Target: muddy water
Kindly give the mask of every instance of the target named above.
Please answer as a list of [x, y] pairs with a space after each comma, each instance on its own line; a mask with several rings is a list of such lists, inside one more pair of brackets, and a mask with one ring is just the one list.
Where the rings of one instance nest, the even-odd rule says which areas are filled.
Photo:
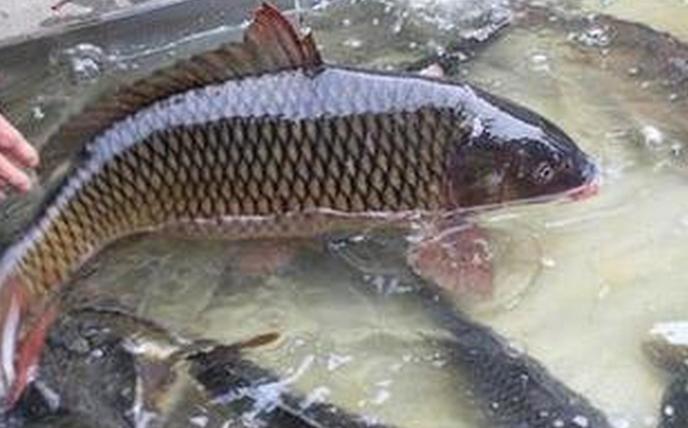
[[[550, 368], [555, 375], [606, 411], [619, 427], [654, 427], [665, 379], [641, 354], [640, 343], [655, 322], [688, 319], [688, 185], [682, 152], [688, 141], [686, 82], [670, 69], [659, 67], [662, 59], [678, 67], [688, 61], [680, 52], [653, 61], [618, 42], [617, 24], [564, 18], [582, 10], [601, 12], [641, 21], [687, 40], [688, 3], [678, 0], [666, 0], [660, 3], [624, 0], [601, 2], [554, 2], [561, 14], [529, 12], [537, 16], [530, 21], [498, 2], [436, 2], [359, 4], [353, 9], [323, 6], [311, 22], [330, 58], [386, 68], [408, 66], [444, 50], [456, 37], [500, 26], [504, 15], [514, 20], [498, 39], [470, 55], [457, 55], [453, 73], [531, 107], [556, 121], [600, 162], [605, 180], [599, 196], [585, 201], [504, 209], [481, 215], [477, 220], [491, 235], [497, 273], [495, 300], [463, 306], [477, 319], [491, 326]], [[241, 244], [189, 242], [155, 238], [129, 240], [113, 247], [86, 268], [88, 276], [79, 281], [87, 293], [117, 300], [143, 317], [153, 318], [185, 336], [231, 342], [266, 332], [279, 332], [280, 340], [250, 353], [251, 358], [289, 378], [295, 389], [330, 400], [367, 417], [406, 427], [472, 427], [470, 410], [460, 404], [457, 379], [445, 369], [441, 356], [422, 337], [441, 333], [421, 310], [407, 301], [375, 292], [376, 284], [362, 288], [316, 255], [290, 259], [285, 256], [302, 243]], [[282, 265], [278, 270], [267, 272], [259, 266], [267, 254]], [[17, 112], [30, 115], [32, 106], [18, 103]], [[469, 17], [462, 21], [447, 19], [453, 16]]]

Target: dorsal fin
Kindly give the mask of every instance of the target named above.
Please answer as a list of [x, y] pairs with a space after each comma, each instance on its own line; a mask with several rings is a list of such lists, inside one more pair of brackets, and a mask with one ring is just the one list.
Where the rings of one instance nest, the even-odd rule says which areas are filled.
[[[276, 7], [264, 2], [254, 13], [254, 17], [244, 34], [243, 41], [225, 44], [214, 50], [197, 55], [155, 72], [151, 75], [126, 86], [121, 87], [88, 105], [78, 114], [67, 121], [50, 139], [49, 146], [56, 144], [80, 147], [116, 122], [161, 99], [195, 88], [250, 76], [254, 76], [282, 70], [302, 68], [307, 69], [317, 68], [323, 63], [311, 33], [303, 36]], [[43, 174], [50, 174], [57, 165], [50, 165], [52, 159], [44, 159]]]

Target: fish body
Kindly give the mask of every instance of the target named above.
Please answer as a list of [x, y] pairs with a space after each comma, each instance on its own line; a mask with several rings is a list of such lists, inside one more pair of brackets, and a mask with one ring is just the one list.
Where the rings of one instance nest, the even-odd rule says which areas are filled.
[[[498, 122], [490, 132], [502, 131], [527, 138], [543, 138], [543, 130], [499, 111], [469, 86], [445, 84], [420, 78], [403, 78], [327, 67], [312, 77], [299, 70], [196, 90], [161, 101], [120, 122], [95, 139], [85, 162], [76, 168], [36, 224], [4, 257], [0, 273], [11, 269], [16, 259], [22, 259], [21, 279], [39, 292], [65, 280], [71, 269], [108, 242], [127, 234], [169, 226], [202, 224], [208, 220], [229, 230], [227, 236], [249, 237], [299, 234], [287, 229], [302, 216], [309, 222], [327, 211], [370, 216], [416, 211], [447, 211], [467, 205], [454, 197], [451, 165], [462, 144], [470, 144], [471, 122], [491, 116]], [[277, 217], [292, 216], [288, 221], [280, 222]]]
[[468, 385], [463, 392], [469, 400], [480, 412], [480, 417], [486, 426], [500, 428], [546, 428], [554, 426], [565, 428], [578, 428], [582, 426], [593, 428], [612, 428], [611, 424], [604, 413], [593, 405], [589, 400], [563, 383], [538, 361], [509, 345], [507, 341], [489, 328], [466, 319], [457, 324], [456, 318], [449, 321], [460, 326], [453, 332], [454, 338], [438, 342], [438, 347], [445, 352], [450, 366], [459, 372]]
[[[458, 309], [454, 301], [444, 288], [419, 276], [404, 263], [403, 251], [397, 237], [383, 234], [371, 234], [362, 239], [358, 237], [344, 239], [331, 246], [332, 254], [350, 267], [353, 274], [359, 281], [373, 283], [379, 290], [382, 284], [393, 284], [386, 296], [391, 299], [412, 299], [426, 317], [444, 333], [438, 337], [427, 337], [427, 344], [437, 349], [437, 355], [447, 374], [455, 375], [457, 382], [456, 389], [463, 401], [457, 405], [470, 404], [470, 409], [474, 409], [475, 426], [495, 428], [611, 428], [611, 424], [603, 411], [595, 407], [588, 399], [559, 380], [541, 362], [510, 344], [509, 340], [488, 326], [480, 323]], [[672, 428], [680, 425], [668, 425], [661, 428]], [[675, 395], [676, 399], [686, 396], [685, 390], [683, 396]]]
[[84, 261], [109, 243], [130, 234], [163, 229], [188, 233], [207, 232], [229, 238], [302, 236], [420, 213], [435, 213], [587, 189], [596, 174], [594, 164], [560, 129], [534, 113], [468, 85], [414, 76], [388, 74], [324, 65], [310, 35], [303, 38], [275, 8], [265, 5], [259, 9], [242, 43], [231, 44], [161, 71], [93, 105], [61, 128], [54, 140], [85, 139], [85, 150], [25, 234], [0, 258], [0, 394], [10, 404], [31, 379], [46, 329], [54, 315], [48, 299]]

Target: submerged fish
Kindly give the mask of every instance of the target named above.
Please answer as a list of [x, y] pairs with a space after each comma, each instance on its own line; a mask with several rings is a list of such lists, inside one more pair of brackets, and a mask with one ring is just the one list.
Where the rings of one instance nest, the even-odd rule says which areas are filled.
[[190, 373], [199, 384], [203, 386], [216, 406], [244, 409], [243, 420], [248, 421], [247, 425], [286, 428], [391, 428], [393, 426], [372, 421], [370, 417], [353, 413], [328, 402], [323, 402], [312, 397], [302, 396], [291, 391], [289, 379], [282, 378], [242, 356], [238, 349], [231, 347], [218, 347], [206, 353], [202, 353], [191, 358]]
[[277, 337], [271, 334], [258, 336], [240, 343], [224, 345], [205, 340], [193, 341], [178, 337], [152, 321], [139, 318], [119, 309], [91, 305], [73, 309], [62, 315], [51, 330], [41, 372], [37, 381], [22, 398], [12, 414], [20, 427], [22, 421], [30, 425], [53, 426], [69, 426], [75, 419], [80, 427], [119, 428], [136, 426], [157, 427], [183, 427], [196, 426], [190, 421], [201, 416], [206, 419], [205, 427], [317, 428], [322, 427], [359, 428], [367, 427], [390, 428], [379, 424], [367, 424], [361, 416], [352, 414], [333, 404], [317, 402], [310, 404], [305, 396], [299, 395], [288, 382], [247, 359], [244, 350], [265, 345]]
[[654, 325], [649, 334], [643, 343], [643, 349], [647, 357], [658, 367], [664, 370], [668, 377], [668, 384], [663, 395], [659, 412], [658, 428], [679, 428], [688, 426], [688, 334], [688, 321], [675, 321], [658, 323]]
[[34, 375], [44, 336], [57, 310], [49, 297], [82, 263], [113, 240], [135, 233], [164, 229], [191, 233], [204, 232], [229, 238], [295, 236], [364, 225], [414, 213], [435, 213], [561, 193], [576, 195], [590, 191], [595, 174], [594, 164], [560, 129], [537, 114], [471, 86], [421, 77], [367, 71], [324, 65], [311, 35], [303, 36], [271, 5], [259, 8], [241, 43], [228, 44], [160, 71], [93, 104], [62, 127], [51, 142], [84, 141], [85, 151], [22, 237], [0, 258], [0, 395], [9, 407]]
[[[457, 388], [465, 402], [475, 411], [476, 425], [494, 428], [611, 428], [611, 424], [602, 410], [597, 408], [585, 397], [560, 381], [541, 363], [526, 353], [517, 349], [490, 327], [475, 321], [459, 310], [443, 288], [418, 276], [401, 262], [397, 243], [384, 236], [371, 236], [364, 239], [355, 239], [341, 242], [332, 248], [337, 255], [359, 273], [363, 282], [371, 277], [374, 284], [393, 283], [393, 290], [387, 295], [400, 299], [412, 297], [414, 301], [434, 324], [449, 334], [448, 338], [427, 338], [431, 345], [437, 348], [449, 373], [457, 373]], [[370, 264], [367, 260], [369, 254], [378, 255]]]

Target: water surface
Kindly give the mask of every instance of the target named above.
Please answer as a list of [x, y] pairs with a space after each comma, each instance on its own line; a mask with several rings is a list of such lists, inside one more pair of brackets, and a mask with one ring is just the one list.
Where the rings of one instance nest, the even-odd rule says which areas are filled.
[[[642, 0], [594, 1], [544, 2], [558, 12], [539, 13], [546, 18], [519, 22], [520, 13], [504, 2], [367, 2], [322, 4], [303, 18], [314, 29], [327, 57], [336, 62], [391, 69], [414, 68], [476, 37], [476, 30], [488, 35], [506, 20], [513, 20], [493, 41], [452, 56], [450, 78], [463, 78], [533, 108], [560, 125], [601, 164], [604, 180], [600, 195], [584, 201], [508, 208], [482, 214], [475, 220], [491, 233], [497, 271], [496, 300], [461, 306], [546, 365], [555, 375], [606, 411], [619, 427], [654, 427], [666, 378], [644, 357], [639, 345], [655, 322], [688, 319], [688, 183], [682, 153], [688, 141], [688, 65], [683, 80], [667, 73], [670, 68], [649, 67], [639, 52], [613, 45], [619, 36], [616, 24], [568, 17], [600, 12], [645, 23], [687, 41], [688, 3], [678, 0], [648, 3]], [[306, 394], [317, 394], [359, 414], [403, 427], [471, 427], [470, 411], [459, 404], [456, 377], [444, 369], [441, 356], [421, 338], [442, 333], [421, 310], [406, 301], [363, 289], [309, 252], [311, 258], [288, 260], [275, 272], [247, 275], [246, 266], [258, 269], [245, 254], [283, 256], [273, 251], [276, 246], [290, 247], [301, 243], [262, 244], [182, 241], [160, 238], [129, 240], [116, 246], [88, 267], [91, 276], [81, 281], [87, 289], [119, 299], [142, 317], [152, 318], [189, 337], [213, 339], [227, 343], [278, 330], [280, 341], [250, 353], [253, 359], [291, 379], [293, 386]], [[34, 137], [45, 135], [65, 108], [72, 109], [104, 82], [152, 67], [159, 55], [171, 59], [237, 31], [228, 27], [171, 45], [142, 47], [129, 53], [102, 51], [107, 66], [85, 80], [73, 79], [73, 63], [56, 60], [50, 78], [40, 78], [32, 92], [8, 92], [14, 114]], [[659, 59], [680, 68], [688, 58], [678, 55]]]

